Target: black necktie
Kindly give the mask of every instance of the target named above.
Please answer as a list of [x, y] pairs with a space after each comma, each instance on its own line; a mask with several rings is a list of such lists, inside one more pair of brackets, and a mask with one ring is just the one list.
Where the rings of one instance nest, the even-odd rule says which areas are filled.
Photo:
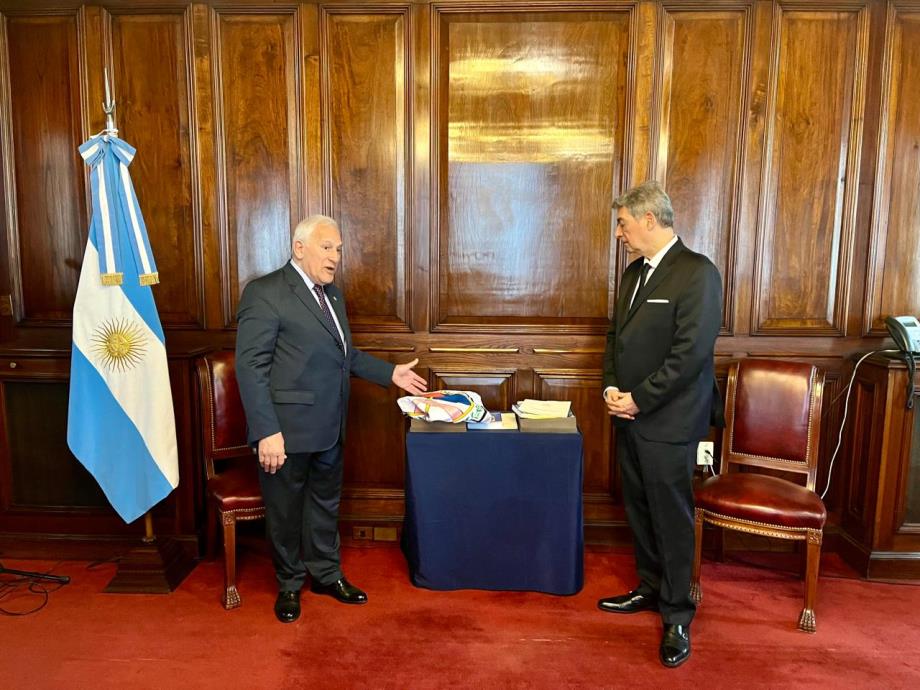
[[332, 314], [327, 303], [323, 286], [319, 284], [315, 284], [313, 288], [319, 302], [322, 313], [336, 337], [336, 341], [339, 346], [342, 347], [341, 337], [339, 336], [339, 332]]
[[644, 286], [651, 268], [650, 262], [644, 261], [642, 266], [638, 283], [629, 307], [632, 308], [639, 293]]

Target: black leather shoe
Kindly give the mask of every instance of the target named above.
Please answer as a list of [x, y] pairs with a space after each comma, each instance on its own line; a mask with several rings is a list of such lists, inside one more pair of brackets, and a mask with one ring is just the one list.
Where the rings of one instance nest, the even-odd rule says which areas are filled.
[[678, 624], [665, 624], [660, 649], [660, 659], [663, 665], [670, 668], [678, 667], [689, 658], [691, 649], [690, 642], [689, 626]]
[[598, 602], [598, 608], [603, 611], [615, 613], [622, 613], [627, 614], [650, 610], [658, 611], [658, 600], [656, 596], [649, 594], [644, 594], [635, 589], [627, 594], [600, 599]]
[[300, 615], [301, 611], [299, 591], [280, 591], [276, 599], [274, 610], [276, 616], [278, 620], [284, 623], [289, 623], [295, 621]]
[[368, 600], [366, 593], [351, 584], [344, 577], [334, 582], [324, 585], [315, 582], [311, 582], [311, 591], [318, 594], [323, 594], [331, 596], [343, 603], [352, 604], [365, 604]]

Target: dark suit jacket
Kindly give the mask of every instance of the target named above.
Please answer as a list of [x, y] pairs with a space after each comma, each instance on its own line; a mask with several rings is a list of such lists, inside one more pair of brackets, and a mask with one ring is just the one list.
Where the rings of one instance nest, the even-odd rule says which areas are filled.
[[643, 259], [632, 262], [624, 272], [614, 317], [608, 331], [604, 365], [604, 387], [614, 386], [625, 392], [630, 392], [640, 411], [633, 422], [614, 417], [614, 425], [634, 424], [637, 432], [645, 439], [674, 443], [698, 441], [707, 435], [714, 411], [722, 405], [714, 379], [714, 346], [721, 322], [721, 279], [717, 268], [708, 258], [686, 248], [679, 239], [665, 256], [638, 293], [630, 309], [630, 300], [640, 275]]
[[390, 384], [394, 365], [360, 351], [353, 346], [342, 294], [334, 285], [327, 286], [326, 291], [343, 331], [347, 345], [347, 355], [341, 348], [336, 330], [323, 315], [316, 300], [295, 268], [288, 263], [284, 267], [251, 282], [244, 289], [239, 305], [236, 356], [236, 372], [248, 426], [248, 436], [251, 444], [280, 431], [284, 434], [285, 452], [317, 452], [331, 448], [344, 436], [351, 374], [385, 386]]

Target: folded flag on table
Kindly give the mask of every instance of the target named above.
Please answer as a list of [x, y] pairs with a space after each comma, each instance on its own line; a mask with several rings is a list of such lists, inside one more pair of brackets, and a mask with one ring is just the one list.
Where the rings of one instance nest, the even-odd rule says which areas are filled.
[[476, 422], [485, 421], [491, 421], [491, 415], [483, 405], [480, 396], [476, 393], [471, 391], [439, 390], [416, 396], [406, 396], [399, 398], [397, 402], [401, 410], [411, 418], [454, 423], [472, 421]]

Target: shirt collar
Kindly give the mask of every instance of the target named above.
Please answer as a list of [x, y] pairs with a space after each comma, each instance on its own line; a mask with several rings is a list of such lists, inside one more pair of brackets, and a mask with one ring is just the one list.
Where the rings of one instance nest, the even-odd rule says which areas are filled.
[[290, 263], [302, 278], [307, 286], [309, 290], [313, 291], [315, 284], [296, 262], [292, 257]]
[[675, 235], [671, 240], [650, 259], [646, 259], [645, 263], [650, 264], [652, 270], [656, 269], [666, 254], [678, 241], [678, 237]]

